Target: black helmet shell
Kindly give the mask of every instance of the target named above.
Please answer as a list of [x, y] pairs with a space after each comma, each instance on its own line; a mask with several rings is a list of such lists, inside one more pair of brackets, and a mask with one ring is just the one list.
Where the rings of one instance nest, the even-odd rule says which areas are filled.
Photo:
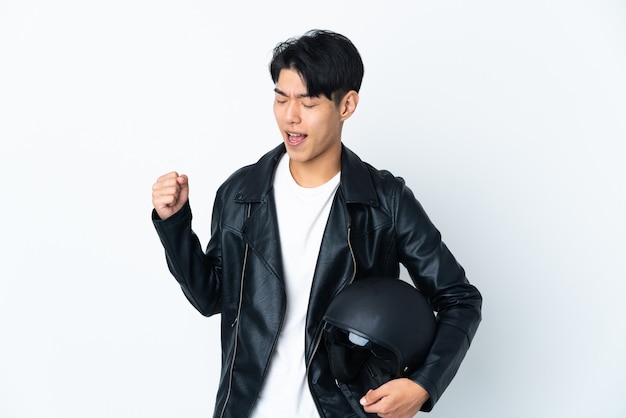
[[327, 332], [340, 332], [353, 333], [393, 353], [395, 357], [392, 373], [396, 377], [407, 375], [423, 362], [429, 350], [436, 331], [436, 323], [432, 308], [425, 297], [414, 287], [400, 279], [385, 277], [371, 277], [355, 281], [335, 296], [329, 305], [323, 319], [333, 327], [328, 327]]

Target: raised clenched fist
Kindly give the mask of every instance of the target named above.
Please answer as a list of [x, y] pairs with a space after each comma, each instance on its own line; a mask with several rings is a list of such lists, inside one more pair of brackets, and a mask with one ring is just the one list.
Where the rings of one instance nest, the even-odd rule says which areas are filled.
[[188, 178], [185, 174], [181, 175], [174, 171], [160, 176], [152, 188], [152, 203], [159, 217], [163, 220], [168, 218], [180, 210], [183, 205], [187, 202], [189, 193]]

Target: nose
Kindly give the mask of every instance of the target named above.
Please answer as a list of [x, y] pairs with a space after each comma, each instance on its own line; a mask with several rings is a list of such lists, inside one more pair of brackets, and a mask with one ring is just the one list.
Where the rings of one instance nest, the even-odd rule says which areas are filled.
[[292, 124], [296, 124], [300, 122], [300, 113], [299, 104], [295, 101], [291, 101], [287, 103], [285, 114], [286, 120], [287, 122]]

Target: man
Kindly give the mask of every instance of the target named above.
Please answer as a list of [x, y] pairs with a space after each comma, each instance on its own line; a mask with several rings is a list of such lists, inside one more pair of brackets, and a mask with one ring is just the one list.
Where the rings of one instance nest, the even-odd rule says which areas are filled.
[[[276, 46], [269, 70], [275, 85], [274, 113], [283, 141], [255, 164], [238, 169], [217, 191], [212, 217], [212, 235], [204, 252], [191, 228], [188, 177], [174, 172], [161, 176], [153, 186], [153, 221], [165, 249], [168, 266], [190, 302], [204, 315], [221, 314], [222, 367], [214, 417], [355, 417], [358, 409], [385, 417], [409, 417], [432, 408], [457, 371], [480, 322], [481, 294], [468, 280], [416, 199], [401, 179], [367, 165], [341, 143], [342, 125], [356, 111], [363, 71], [360, 54], [350, 40], [335, 32], [314, 30]], [[368, 276], [399, 276], [400, 262], [406, 267], [416, 286], [428, 297], [438, 315], [438, 332], [425, 363], [407, 378], [397, 378], [357, 396], [357, 408], [334, 381], [323, 341], [323, 314], [333, 296], [352, 282]]]

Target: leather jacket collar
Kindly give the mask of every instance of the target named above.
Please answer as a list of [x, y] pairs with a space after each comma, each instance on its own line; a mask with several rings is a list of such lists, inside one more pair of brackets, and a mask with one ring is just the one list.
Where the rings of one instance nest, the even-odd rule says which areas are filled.
[[[342, 144], [341, 165], [341, 177], [340, 184], [346, 203], [360, 203], [375, 206], [379, 205], [375, 189], [366, 166], [358, 156]], [[241, 183], [242, 187], [235, 196], [235, 200], [240, 203], [252, 203], [264, 201], [272, 186], [274, 172], [280, 158], [286, 151], [284, 144], [280, 144], [260, 159], [252, 168], [247, 179]]]

